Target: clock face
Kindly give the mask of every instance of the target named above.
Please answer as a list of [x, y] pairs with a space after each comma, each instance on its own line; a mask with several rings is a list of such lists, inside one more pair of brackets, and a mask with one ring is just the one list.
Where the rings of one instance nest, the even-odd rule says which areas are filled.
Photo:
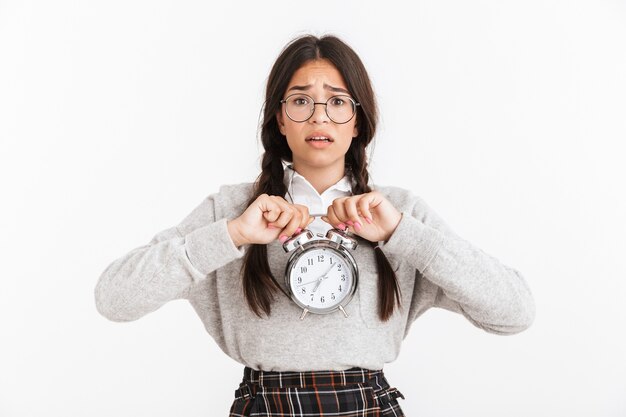
[[338, 306], [351, 292], [355, 277], [353, 270], [345, 256], [333, 249], [324, 247], [316, 247], [303, 252], [290, 268], [289, 281], [292, 293], [302, 305], [311, 308], [322, 310], [332, 309]]

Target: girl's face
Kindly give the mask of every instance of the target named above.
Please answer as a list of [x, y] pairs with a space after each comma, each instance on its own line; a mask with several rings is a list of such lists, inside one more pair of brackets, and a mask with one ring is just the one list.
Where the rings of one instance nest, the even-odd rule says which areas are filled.
[[[350, 146], [353, 137], [357, 137], [356, 114], [348, 123], [338, 124], [329, 119], [324, 105], [316, 105], [313, 115], [307, 120], [303, 122], [295, 122], [286, 115], [286, 104], [282, 104], [281, 109], [277, 116], [280, 132], [284, 135], [292, 152], [294, 168], [310, 169], [333, 168], [343, 172], [345, 155]], [[289, 83], [283, 99], [295, 93], [302, 93], [308, 95], [317, 103], [325, 103], [330, 97], [338, 95], [346, 95], [351, 96], [340, 73], [332, 63], [324, 59], [307, 62], [295, 72]], [[329, 141], [312, 140], [312, 138], [328, 137]]]

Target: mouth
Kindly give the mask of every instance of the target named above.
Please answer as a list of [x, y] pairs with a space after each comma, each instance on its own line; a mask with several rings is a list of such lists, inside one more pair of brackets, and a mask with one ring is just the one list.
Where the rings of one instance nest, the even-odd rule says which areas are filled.
[[314, 133], [314, 134], [309, 136], [304, 140], [307, 142], [334, 142], [333, 138], [327, 135], [323, 134]]

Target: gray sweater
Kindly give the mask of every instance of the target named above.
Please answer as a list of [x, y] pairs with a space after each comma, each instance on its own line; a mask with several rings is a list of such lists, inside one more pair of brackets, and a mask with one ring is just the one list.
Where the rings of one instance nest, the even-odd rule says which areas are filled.
[[[238, 217], [245, 209], [252, 192], [252, 183], [222, 186], [218, 192], [207, 197], [177, 225], [157, 233], [149, 243], [134, 249], [114, 261], [103, 271], [95, 288], [95, 300], [98, 311], [108, 319], [119, 322], [136, 320], [174, 299], [187, 299], [200, 317], [207, 331], [227, 355], [246, 366], [268, 371], [341, 370], [356, 366], [371, 369], [382, 369], [384, 364], [395, 359], [413, 321], [431, 307], [439, 307], [463, 314], [475, 326], [495, 334], [513, 334], [528, 328], [534, 319], [535, 307], [531, 291], [521, 274], [455, 234], [421, 198], [398, 187], [371, 187], [382, 193], [402, 214], [401, 221], [388, 241], [381, 246], [396, 273], [402, 296], [402, 307], [386, 322], [379, 321], [376, 264], [373, 248], [362, 240], [353, 254], [359, 266], [358, 288], [351, 302], [346, 306], [347, 318], [340, 312], [323, 315], [310, 314], [300, 321], [301, 309], [282, 293], [277, 291], [270, 317], [259, 318], [247, 306], [241, 286], [240, 271], [247, 246], [236, 247], [227, 230], [227, 220]], [[285, 253], [279, 241], [267, 245], [270, 267], [279, 284], [285, 289], [284, 273], [289, 254]]]

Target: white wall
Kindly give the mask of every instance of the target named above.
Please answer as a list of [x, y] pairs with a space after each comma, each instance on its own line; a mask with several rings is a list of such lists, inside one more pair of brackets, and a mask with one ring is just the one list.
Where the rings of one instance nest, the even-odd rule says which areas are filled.
[[265, 79], [281, 47], [295, 35], [334, 33], [344, 38], [362, 57], [372, 77], [383, 114], [372, 161], [372, 176], [377, 183], [403, 186], [422, 196], [461, 236], [525, 274], [537, 300], [537, 320], [527, 332], [506, 337], [487, 334], [452, 312], [431, 310], [415, 323], [398, 359], [385, 367], [389, 380], [407, 396], [401, 403], [407, 416], [626, 416], [625, 210], [626, 72], [626, 4], [622, 1], [595, 0], [463, 1], [421, 1], [399, 6], [386, 1], [238, 2], [216, 5], [206, 1], [0, 1], [0, 416], [226, 416], [243, 368], [220, 351], [186, 301], [175, 301], [133, 323], [109, 323], [95, 311], [92, 289], [107, 264], [180, 220], [220, 184], [253, 180], [259, 169], [256, 131]]

